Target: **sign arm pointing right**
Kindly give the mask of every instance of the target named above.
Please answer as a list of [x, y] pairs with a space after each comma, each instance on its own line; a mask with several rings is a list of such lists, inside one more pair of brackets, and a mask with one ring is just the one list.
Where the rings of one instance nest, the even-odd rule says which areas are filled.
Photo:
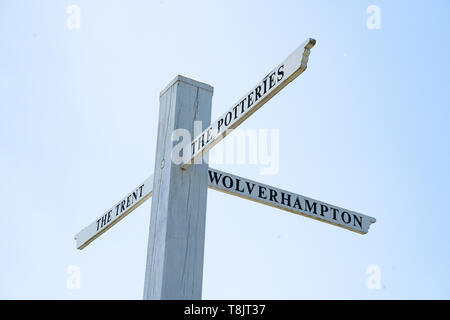
[[363, 234], [367, 233], [371, 224], [376, 222], [375, 218], [356, 212], [333, 205], [261, 183], [214, 169], [209, 168], [208, 187], [215, 190], [230, 194], [249, 200], [267, 205], [289, 212], [347, 229], [351, 231]]

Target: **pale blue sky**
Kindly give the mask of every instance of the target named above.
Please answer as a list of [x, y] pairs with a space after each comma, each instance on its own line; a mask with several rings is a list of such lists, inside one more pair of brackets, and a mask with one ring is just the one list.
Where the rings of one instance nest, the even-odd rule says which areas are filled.
[[[280, 169], [277, 175], [261, 176], [258, 165], [223, 165], [216, 168], [369, 215], [378, 218], [366, 236], [214, 191], [208, 192], [208, 204], [203, 293], [205, 299], [317, 299], [365, 299], [450, 298], [449, 210], [447, 202], [450, 194], [450, 96], [449, 1], [116, 1], [96, 0], [46, 1], [2, 0], [0, 6], [0, 189], [2, 208], [0, 215], [0, 299], [142, 299], [150, 207], [150, 200], [81, 252], [76, 250], [73, 236], [153, 172], [160, 91], [179, 73], [214, 85], [212, 118], [219, 116], [309, 36], [317, 40], [306, 71], [243, 124], [243, 128], [280, 129]], [[366, 25], [368, 5], [378, 5], [381, 10], [381, 30], [369, 30]], [[71, 290], [66, 287], [67, 269], [71, 264], [81, 267], [81, 289]], [[81, 29], [68, 30], [66, 7], [73, 4], [81, 8]], [[368, 290], [366, 269], [375, 264], [381, 271], [381, 290]]]

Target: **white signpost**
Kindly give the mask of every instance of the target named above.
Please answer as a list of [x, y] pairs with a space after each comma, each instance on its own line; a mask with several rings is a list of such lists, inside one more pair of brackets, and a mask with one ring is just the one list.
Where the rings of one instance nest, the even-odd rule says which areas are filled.
[[[153, 195], [151, 214], [146, 273], [144, 287], [144, 299], [201, 299], [207, 188], [230, 194], [334, 225], [362, 234], [367, 233], [370, 226], [376, 219], [362, 214], [228, 173], [209, 168], [207, 162], [198, 160], [233, 129], [239, 125], [306, 69], [310, 50], [315, 44], [315, 39], [308, 39], [297, 49], [269, 73], [249, 92], [225, 113], [209, 126], [213, 87], [206, 84], [183, 76], [178, 76], [161, 92], [157, 148], [154, 174], [75, 236], [78, 250], [84, 248]], [[184, 154], [184, 162], [178, 165], [171, 159], [173, 149], [172, 132], [179, 128], [187, 129], [192, 135], [195, 121], [201, 121], [209, 127], [189, 143], [189, 154]]]

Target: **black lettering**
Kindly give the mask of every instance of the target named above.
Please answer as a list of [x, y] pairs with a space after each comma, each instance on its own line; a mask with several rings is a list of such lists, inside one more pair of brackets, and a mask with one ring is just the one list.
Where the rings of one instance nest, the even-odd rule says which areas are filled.
[[275, 79], [275, 72], [271, 74], [269, 78], [269, 90], [273, 88], [275, 85], [276, 84]]
[[[266, 188], [261, 186], [259, 186], [259, 192], [258, 197], [262, 198], [263, 199], [267, 199], [267, 196], [264, 196], [264, 193], [265, 192]], [[264, 191], [263, 193], [263, 189]]]
[[[225, 117], [225, 126], [228, 126], [232, 119], [232, 113], [230, 112], [228, 112]], [[229, 115], [229, 120], [227, 120], [227, 119]]]
[[[204, 137], [205, 139], [205, 134], [203, 133], [199, 138], [199, 149], [204, 147], [205, 145], [205, 141]], [[201, 148], [200, 146], [201, 143]]]
[[276, 198], [277, 195], [277, 191], [272, 189], [269, 189], [270, 193], [270, 201], [273, 201], [278, 203], [278, 202]]
[[[210, 182], [212, 183], [214, 182], [217, 186], [221, 178], [222, 174], [221, 173], [218, 177], [218, 173], [214, 171], [210, 170], [209, 171]], [[213, 172], [213, 176], [212, 174]]]
[[256, 88], [255, 93], [255, 102], [258, 101], [259, 98], [261, 98], [261, 92], [260, 94], [261, 89], [261, 85], [260, 85]]
[[243, 192], [244, 192], [244, 189], [240, 190], [239, 189], [239, 185], [240, 179], [236, 179], [236, 189], [235, 187], [236, 191]]
[[[222, 180], [222, 184], [227, 188], [229, 189], [233, 186], [233, 182], [232, 178], [228, 176], [224, 176]], [[226, 185], [225, 180], [227, 177], [229, 180], [229, 186]]]
[[208, 144], [211, 140], [212, 136], [211, 135], [212, 127], [209, 127], [207, 131], [207, 138], [206, 143]]
[[106, 221], [107, 217], [105, 214], [101, 219], [101, 226], [102, 228], [105, 224], [106, 226]]
[[220, 132], [220, 129], [223, 124], [224, 120], [223, 119], [219, 119], [218, 122], [218, 128], [217, 132]]
[[312, 207], [307, 199], [305, 199], [305, 209], [306, 211], [313, 212], [315, 214], [317, 214], [316, 209], [317, 203], [315, 202], [314, 201]]
[[331, 209], [333, 212], [333, 217], [331, 217], [335, 220], [337, 220], [336, 217], [337, 213], [339, 213], [339, 210], [335, 208], [331, 208]]
[[362, 217], [360, 216], [358, 220], [358, 216], [357, 216], [354, 214], [353, 213], [354, 221], [353, 225], [356, 226], [355, 224], [355, 220], [359, 225], [362, 230]]
[[248, 103], [247, 108], [250, 108], [251, 105], [253, 105], [253, 100], [252, 95], [254, 94], [253, 90], [248, 96], [247, 99]]
[[239, 105], [235, 106], [232, 110], [234, 111], [234, 119], [238, 118], [237, 117], [237, 108], [240, 106]]
[[250, 183], [248, 182], [246, 182], [247, 188], [249, 192], [249, 194], [251, 194], [253, 189], [254, 189], [255, 185], [255, 184], [252, 183], [252, 187], [250, 189]]
[[284, 70], [283, 72], [284, 65], [281, 65], [278, 69], [278, 73], [277, 71], [278, 76], [277, 80], [278, 82], [282, 80], [284, 76]]
[[324, 216], [325, 211], [326, 212], [328, 212], [329, 209], [326, 205], [322, 204], [319, 206], [321, 207], [320, 210], [321, 211], [320, 215], [323, 216]]
[[241, 108], [241, 113], [244, 113], [244, 105], [247, 98], [245, 98], [240, 102]]
[[293, 206], [295, 208], [297, 207], [299, 210], [303, 210], [303, 207], [302, 209], [300, 201], [298, 197], [296, 197], [296, 200]]
[[[281, 204], [289, 206], [291, 206], [291, 196], [290, 194], [286, 194], [283, 192], [281, 192]], [[285, 204], [285, 200], [287, 200], [287, 204]]]
[[[349, 222], [350, 224], [351, 218], [351, 217], [349, 213], [345, 211], [343, 213], [342, 211], [341, 217], [344, 223], [348, 224]], [[347, 217], [347, 219], [344, 218]]]

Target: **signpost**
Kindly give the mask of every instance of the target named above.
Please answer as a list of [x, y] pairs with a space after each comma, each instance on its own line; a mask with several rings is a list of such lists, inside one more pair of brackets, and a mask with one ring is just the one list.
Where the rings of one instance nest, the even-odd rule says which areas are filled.
[[[289, 83], [306, 70], [310, 50], [315, 44], [315, 39], [307, 39], [303, 44], [270, 72], [251, 90], [225, 113], [210, 125], [211, 104], [213, 88], [207, 84], [182, 76], [177, 76], [161, 93], [156, 157], [154, 174], [133, 190], [111, 208], [75, 236], [77, 248], [81, 250], [122, 219], [149, 198], [153, 196], [151, 213], [146, 273], [144, 287], [144, 299], [201, 299], [207, 190], [209, 188], [337, 226], [361, 234], [366, 234], [370, 226], [376, 219], [362, 214], [294, 193], [221, 171], [209, 168], [207, 162], [199, 161], [211, 148], [261, 107]], [[192, 135], [195, 121], [201, 121], [209, 127], [189, 143], [189, 154], [184, 154], [184, 162], [177, 164], [171, 159], [173, 149], [172, 132], [180, 128], [187, 129]]]

